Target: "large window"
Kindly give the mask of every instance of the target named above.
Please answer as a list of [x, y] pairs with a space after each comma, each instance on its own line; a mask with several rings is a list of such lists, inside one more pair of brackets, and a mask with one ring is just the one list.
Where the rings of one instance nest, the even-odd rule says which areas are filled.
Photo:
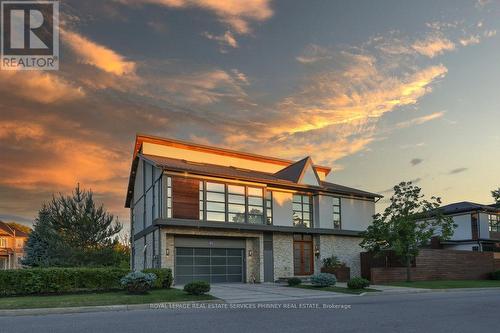
[[247, 191], [248, 197], [247, 196], [248, 207], [248, 223], [263, 224], [263, 216], [264, 212], [263, 207], [263, 189], [261, 188], [247, 187]]
[[341, 202], [340, 198], [336, 197], [334, 197], [333, 200], [333, 228], [336, 229], [341, 229]]
[[247, 223], [264, 224], [264, 195], [263, 188], [211, 182], [200, 182], [199, 192], [200, 208], [200, 219], [205, 219], [208, 221], [223, 221], [239, 223]]
[[490, 216], [489, 214], [489, 231], [498, 232], [500, 232], [500, 215], [491, 214]]
[[303, 227], [312, 227], [312, 198], [310, 195], [298, 194], [293, 194], [293, 220], [294, 226]]
[[226, 221], [226, 207], [225, 188], [225, 184], [220, 183], [206, 182], [206, 219], [210, 221]]

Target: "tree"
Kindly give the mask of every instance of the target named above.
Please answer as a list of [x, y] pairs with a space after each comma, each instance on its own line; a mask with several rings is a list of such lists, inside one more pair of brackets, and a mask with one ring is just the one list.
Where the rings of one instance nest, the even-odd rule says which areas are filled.
[[38, 213], [38, 217], [35, 222], [33, 231], [29, 237], [25, 249], [26, 255], [23, 263], [30, 266], [91, 266], [96, 265], [100, 266], [117, 265], [122, 261], [127, 261], [126, 251], [119, 247], [117, 234], [121, 231], [122, 227], [114, 216], [106, 212], [102, 205], [97, 207], [93, 199], [93, 192], [81, 190], [78, 184], [71, 195], [54, 197], [48, 204], [44, 204]]
[[374, 221], [363, 234], [363, 240], [360, 244], [364, 249], [378, 253], [387, 250], [392, 250], [405, 261], [407, 276], [407, 281], [411, 281], [411, 262], [418, 254], [421, 247], [428, 245], [433, 236], [439, 235], [442, 240], [450, 238], [456, 226], [450, 217], [444, 216], [440, 208], [441, 202], [440, 198], [433, 197], [429, 200], [425, 200], [420, 188], [409, 182], [402, 182], [394, 187], [394, 193], [390, 200], [390, 205], [381, 213], [374, 215]]
[[491, 191], [492, 196], [494, 199], [496, 203], [496, 204], [500, 204], [500, 186], [498, 189]]

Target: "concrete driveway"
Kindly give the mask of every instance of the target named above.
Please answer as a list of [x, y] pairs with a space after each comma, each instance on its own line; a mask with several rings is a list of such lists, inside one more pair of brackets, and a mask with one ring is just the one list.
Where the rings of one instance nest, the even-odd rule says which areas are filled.
[[355, 295], [350, 295], [331, 292], [306, 289], [294, 288], [283, 285], [271, 283], [254, 284], [232, 283], [223, 283], [221, 284], [212, 284], [211, 287], [210, 294], [223, 300], [229, 303], [263, 302], [274, 301], [288, 301], [306, 299], [311, 299], [353, 296]]

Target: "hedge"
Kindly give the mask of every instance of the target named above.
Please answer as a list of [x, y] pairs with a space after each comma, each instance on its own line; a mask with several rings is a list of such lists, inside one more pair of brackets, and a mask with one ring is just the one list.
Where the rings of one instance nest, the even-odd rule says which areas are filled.
[[0, 270], [0, 296], [24, 295], [33, 294], [46, 294], [76, 292], [87, 291], [101, 291], [122, 289], [120, 279], [130, 272], [128, 269], [118, 268], [36, 268], [32, 269]]
[[145, 269], [141, 272], [147, 273], [151, 273], [155, 274], [157, 278], [156, 279], [153, 285], [153, 288], [157, 289], [166, 288], [170, 288], [173, 282], [173, 278], [171, 269], [167, 268], [152, 268], [150, 269]]

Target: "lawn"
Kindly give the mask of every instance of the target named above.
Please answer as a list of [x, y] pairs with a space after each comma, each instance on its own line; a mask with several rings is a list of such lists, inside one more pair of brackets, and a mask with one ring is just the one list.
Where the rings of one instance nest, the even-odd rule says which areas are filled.
[[436, 289], [462, 288], [481, 288], [496, 287], [500, 287], [500, 280], [435, 280], [433, 281], [425, 281], [403, 282], [397, 282], [388, 284], [394, 286], [411, 287], [417, 288]]
[[213, 296], [207, 295], [196, 296], [187, 294], [182, 290], [171, 288], [173, 289], [163, 289], [153, 290], [145, 295], [130, 295], [123, 291], [76, 294], [35, 296], [0, 297], [0, 309], [46, 308], [57, 307], [68, 307], [91, 306], [140, 304], [168, 302], [208, 300], [215, 299]]
[[361, 289], [351, 289], [343, 287], [338, 287], [334, 286], [328, 287], [318, 287], [311, 285], [310, 285], [300, 284], [302, 285], [292, 286], [296, 288], [309, 289], [323, 291], [327, 291], [334, 292], [350, 294], [361, 294], [365, 292], [378, 292], [379, 290], [369, 288]]

